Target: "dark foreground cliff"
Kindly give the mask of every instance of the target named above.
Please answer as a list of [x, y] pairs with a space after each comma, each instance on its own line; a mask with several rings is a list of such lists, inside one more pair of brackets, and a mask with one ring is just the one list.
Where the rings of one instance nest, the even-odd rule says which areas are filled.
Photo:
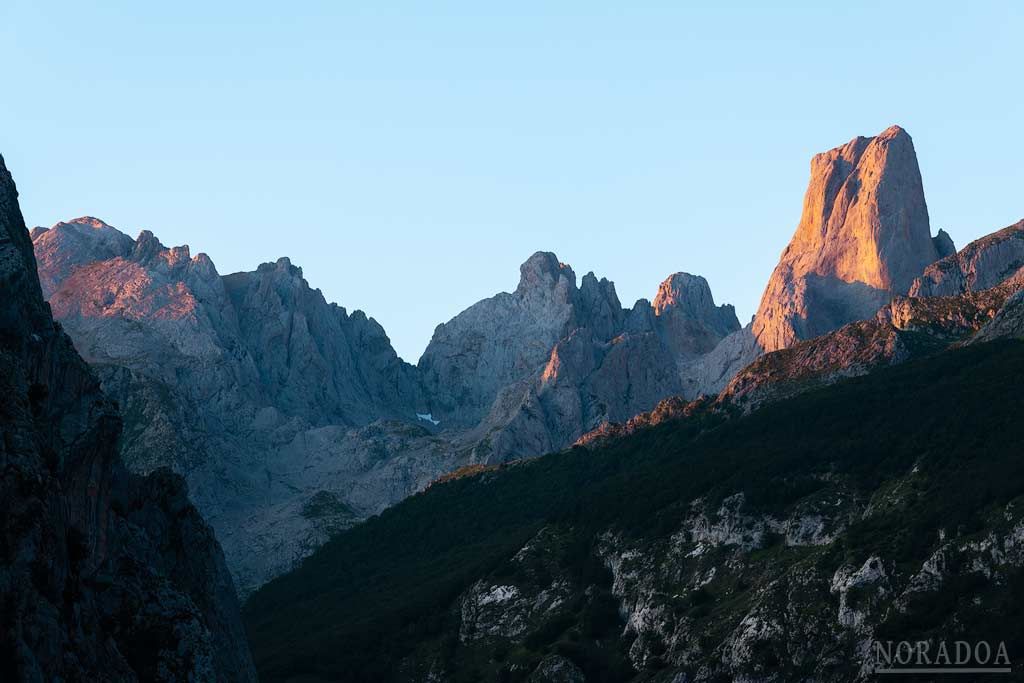
[[1024, 661], [1024, 436], [1019, 379], [1024, 373], [1024, 342], [1005, 340], [940, 353], [784, 400], [741, 417], [703, 408], [627, 436], [438, 484], [333, 539], [295, 571], [268, 584], [247, 602], [246, 614], [258, 668], [264, 681], [837, 681], [872, 680], [872, 641], [984, 641], [1005, 644], [1016, 681]]
[[256, 679], [230, 575], [211, 530], [188, 501], [182, 479], [164, 469], [142, 478], [127, 472], [117, 458], [121, 421], [115, 405], [105, 398], [95, 377], [51, 315], [40, 288], [31, 241], [19, 209], [14, 182], [0, 157], [0, 494], [0, 681], [250, 681]]

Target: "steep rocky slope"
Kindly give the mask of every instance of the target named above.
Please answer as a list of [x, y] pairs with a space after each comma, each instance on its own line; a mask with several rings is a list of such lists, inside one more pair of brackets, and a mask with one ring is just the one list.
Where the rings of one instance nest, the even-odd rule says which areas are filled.
[[979, 291], [996, 285], [1024, 266], [1024, 219], [1015, 224], [973, 242], [959, 252], [948, 255], [926, 268], [922, 276], [914, 281], [910, 291], [910, 296], [949, 296], [972, 291]]
[[[182, 480], [165, 469], [144, 478], [129, 474], [119, 462], [117, 448], [122, 423], [115, 407], [102, 393], [98, 381], [51, 316], [37, 277], [33, 246], [21, 216], [14, 182], [0, 157], [0, 357], [0, 462], [0, 500], [4, 500], [0, 570], [0, 598], [3, 636], [0, 640], [0, 678], [7, 680], [183, 681], [202, 680], [256, 680], [232, 583], [214, 534], [188, 501]], [[124, 254], [128, 244], [99, 225], [92, 226], [112, 253]]]
[[[998, 337], [989, 326], [998, 318], [1007, 319], [1003, 309], [1024, 284], [1024, 271], [992, 289], [952, 296], [924, 298], [898, 297], [878, 312], [874, 319], [851, 323], [833, 332], [760, 357], [741, 371], [729, 384], [719, 398], [720, 402], [747, 410], [850, 377], [864, 374], [879, 366], [903, 363], [913, 358], [935, 353], [954, 345], [972, 340], [976, 333], [986, 330], [982, 338], [989, 340]], [[1010, 330], [1003, 330], [998, 336], [1014, 336]]]
[[[1024, 581], [1024, 470], [1018, 454], [1023, 431], [1017, 378], [1024, 369], [1023, 342], [1005, 340], [941, 353], [855, 378], [736, 417], [702, 408], [617, 439], [447, 481], [334, 538], [295, 572], [269, 583], [247, 603], [246, 615], [263, 680], [415, 681], [546, 680], [609, 681], [873, 681], [873, 641], [985, 641], [1017, 653], [1024, 644], [1020, 607]], [[1011, 654], [1014, 677], [1021, 676], [1020, 662]]]
[[381, 418], [400, 417], [413, 418], [413, 409], [423, 405], [415, 369], [399, 359], [382, 327], [359, 310], [350, 314], [343, 308], [327, 302], [320, 291], [311, 289], [303, 278], [302, 271], [285, 257], [272, 264], [263, 264], [255, 272], [227, 275], [223, 280], [237, 318], [241, 338], [253, 359], [269, 402], [285, 414], [299, 416], [314, 424], [361, 426]]
[[914, 279], [941, 256], [937, 243], [948, 253], [948, 236], [931, 239], [928, 213], [914, 147], [910, 136], [896, 125], [873, 138], [859, 137], [842, 146], [815, 156], [811, 164], [811, 176], [799, 225], [769, 281], [754, 322], [753, 334], [764, 351], [774, 351], [828, 332], [850, 322], [869, 318], [894, 295], [907, 293]]

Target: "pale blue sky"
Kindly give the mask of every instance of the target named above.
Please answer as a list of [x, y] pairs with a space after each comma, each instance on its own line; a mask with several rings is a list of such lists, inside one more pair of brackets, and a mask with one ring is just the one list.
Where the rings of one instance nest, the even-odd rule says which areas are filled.
[[798, 220], [811, 154], [899, 122], [913, 135], [918, 152], [934, 229], [946, 227], [958, 245], [1024, 217], [1024, 117], [1021, 3], [792, 3], [769, 9], [758, 1], [690, 7], [681, 2], [421, 2], [95, 2], [0, 0], [0, 150], [17, 180], [27, 221], [33, 226], [89, 213], [133, 234], [150, 228], [167, 244], [186, 244], [210, 254], [223, 274], [288, 254], [330, 301], [365, 310], [383, 324], [403, 358], [415, 362], [435, 327], [478, 299], [516, 286], [519, 264], [537, 249], [552, 250], [581, 276], [590, 270], [614, 280], [624, 305], [653, 294], [662, 278], [680, 269], [706, 276], [718, 301], [735, 303], [743, 322], [754, 312], [765, 281]]

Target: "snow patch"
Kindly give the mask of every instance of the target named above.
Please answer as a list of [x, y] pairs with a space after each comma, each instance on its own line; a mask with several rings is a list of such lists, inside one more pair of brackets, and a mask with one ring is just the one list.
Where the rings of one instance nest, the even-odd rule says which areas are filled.
[[418, 419], [429, 422], [436, 426], [440, 424], [440, 421], [433, 419], [432, 413], [423, 414], [417, 413], [416, 415]]

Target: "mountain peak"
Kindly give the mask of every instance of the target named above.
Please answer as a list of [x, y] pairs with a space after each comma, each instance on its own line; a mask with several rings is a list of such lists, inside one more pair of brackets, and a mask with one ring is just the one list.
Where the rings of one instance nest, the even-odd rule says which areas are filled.
[[75, 218], [65, 222], [68, 224], [81, 225], [99, 229], [107, 228], [112, 229], [114, 228], [101, 219], [90, 216], [82, 216], [77, 218]]
[[932, 238], [920, 172], [911, 136], [898, 126], [892, 126], [873, 138], [860, 137], [814, 157], [800, 222], [764, 293], [754, 328], [759, 344], [768, 351], [784, 348], [796, 341], [823, 334], [854, 320], [869, 317], [895, 294], [905, 294], [924, 268], [940, 257]]
[[684, 272], [677, 272], [664, 280], [661, 284], [650, 309], [653, 314], [652, 323], [660, 332], [668, 345], [678, 357], [691, 358], [709, 352], [727, 335], [741, 328], [732, 305], [716, 306], [709, 284], [704, 277]]
[[905, 137], [910, 140], [910, 137], [906, 130], [897, 124], [893, 124], [882, 132], [877, 137], [880, 139], [890, 139], [898, 137]]
[[303, 271], [301, 267], [294, 265], [288, 256], [283, 256], [272, 262], [261, 263], [257, 268], [257, 273], [282, 273], [300, 278], [303, 278]]
[[37, 261], [40, 265], [40, 279], [44, 295], [47, 299], [56, 289], [76, 268], [98, 261], [128, 256], [134, 248], [134, 241], [128, 236], [97, 218], [86, 216], [58, 223], [49, 228], [34, 228], [30, 234]]
[[564, 276], [575, 286], [575, 275], [571, 267], [566, 264], [561, 263], [554, 253], [538, 251], [520, 266], [521, 278], [516, 292], [522, 292], [540, 287], [548, 289], [558, 284], [560, 278]]
[[684, 272], [678, 272], [671, 275], [661, 283], [652, 305], [656, 315], [659, 315], [668, 308], [676, 306], [683, 306], [694, 309], [701, 309], [709, 307], [715, 307], [709, 284], [704, 277]]
[[151, 230], [142, 230], [135, 241], [135, 245], [133, 253], [133, 259], [140, 263], [144, 263], [148, 262], [167, 249], [154, 234]]

